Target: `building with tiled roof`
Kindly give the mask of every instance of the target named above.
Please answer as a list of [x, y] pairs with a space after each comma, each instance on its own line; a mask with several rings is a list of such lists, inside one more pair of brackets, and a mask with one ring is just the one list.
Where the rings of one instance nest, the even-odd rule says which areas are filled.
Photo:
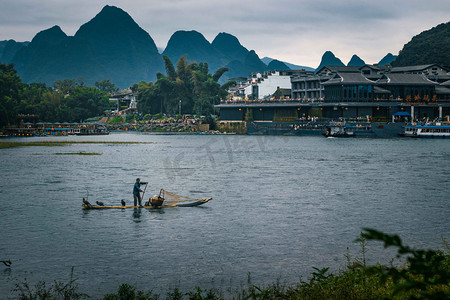
[[[320, 109], [320, 117], [332, 119], [371, 117], [382, 120], [391, 120], [393, 114], [405, 110], [411, 110], [415, 117], [420, 118], [427, 117], [450, 116], [450, 80], [442, 81], [447, 76], [447, 70], [431, 63], [430, 65], [395, 68], [389, 66], [367, 65], [360, 67], [330, 66], [324, 66], [313, 75], [302, 74], [291, 76], [291, 99], [275, 101], [261, 99], [248, 103], [244, 101], [237, 103], [221, 104], [216, 107], [220, 108], [222, 120], [243, 120], [246, 110], [252, 108], [254, 115], [254, 119], [267, 121], [279, 114], [305, 116], [311, 114], [318, 115], [317, 109]], [[287, 113], [295, 108], [296, 112]]]

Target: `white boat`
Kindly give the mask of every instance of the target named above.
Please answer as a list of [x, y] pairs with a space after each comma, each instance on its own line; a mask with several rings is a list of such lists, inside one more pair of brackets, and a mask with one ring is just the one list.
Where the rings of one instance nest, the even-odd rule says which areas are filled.
[[355, 135], [353, 128], [349, 126], [341, 125], [333, 125], [331, 126], [327, 126], [325, 133], [322, 134], [326, 137], [354, 137]]
[[433, 123], [422, 125], [412, 125], [404, 126], [404, 131], [402, 135], [406, 137], [425, 138], [450, 138], [450, 124], [443, 124], [439, 122], [435, 122], [437, 123]]

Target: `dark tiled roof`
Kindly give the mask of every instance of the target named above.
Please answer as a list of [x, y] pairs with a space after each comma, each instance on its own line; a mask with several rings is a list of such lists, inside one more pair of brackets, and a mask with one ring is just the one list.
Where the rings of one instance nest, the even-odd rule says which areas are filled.
[[326, 68], [333, 72], [358, 72], [360, 71], [360, 67], [358, 66], [331, 66], [325, 65], [327, 66], [324, 66], [320, 69], [316, 71], [316, 74]]
[[375, 84], [375, 82], [368, 79], [358, 72], [356, 73], [347, 73], [345, 72], [341, 73], [339, 72], [335, 77], [324, 83], [322, 84], [328, 84], [326, 85], [333, 84], [338, 84], [336, 83], [343, 84]]
[[436, 83], [431, 81], [421, 74], [415, 74], [391, 73], [389, 74], [385, 74], [381, 79], [377, 81], [377, 83], [393, 85], [434, 85], [438, 83]]
[[426, 65], [417, 65], [413, 66], [397, 67], [392, 68], [391, 71], [392, 73], [403, 72], [413, 72], [422, 71], [434, 65], [435, 64], [430, 64]]
[[450, 86], [450, 80], [449, 80], [447, 81], [446, 81], [440, 84], [443, 86]]
[[367, 64], [358, 68], [360, 69], [360, 70], [365, 67], [367, 67], [374, 70], [381, 71], [389, 71], [391, 68], [387, 65], [379, 66], [381, 65], [373, 65]]

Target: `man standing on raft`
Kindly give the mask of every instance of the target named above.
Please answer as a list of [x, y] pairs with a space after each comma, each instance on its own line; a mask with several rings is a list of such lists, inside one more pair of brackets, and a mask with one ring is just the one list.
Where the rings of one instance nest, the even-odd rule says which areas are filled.
[[140, 178], [137, 178], [135, 183], [134, 185], [133, 192], [134, 202], [134, 206], [137, 206], [137, 202], [138, 202], [140, 207], [142, 207], [141, 200], [140, 192], [145, 192], [140, 189], [140, 187], [141, 185], [148, 184], [148, 182], [140, 182]]

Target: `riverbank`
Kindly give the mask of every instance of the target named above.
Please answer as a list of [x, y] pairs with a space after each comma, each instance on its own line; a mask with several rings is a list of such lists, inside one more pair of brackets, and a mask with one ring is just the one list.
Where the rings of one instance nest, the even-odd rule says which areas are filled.
[[[176, 287], [168, 290], [166, 295], [156, 293], [152, 290], [139, 290], [135, 286], [125, 283], [120, 285], [116, 293], [109, 293], [100, 298], [104, 300], [135, 299], [145, 300], [156, 299], [347, 299], [448, 299], [450, 295], [450, 249], [447, 242], [443, 240], [446, 252], [431, 250], [412, 249], [402, 243], [401, 239], [396, 235], [390, 235], [371, 229], [365, 229], [358, 240], [360, 244], [361, 256], [352, 258], [347, 254], [347, 263], [344, 268], [333, 274], [328, 272], [329, 268], [316, 268], [306, 280], [300, 279], [298, 283], [290, 285], [277, 281], [265, 286], [254, 285], [249, 274], [246, 287], [237, 287], [233, 290], [222, 290], [218, 288], [204, 289], [198, 286], [189, 291], [183, 291]], [[27, 281], [15, 285], [18, 299], [29, 300], [36, 299], [40, 296], [44, 295], [58, 299], [63, 296], [66, 300], [90, 297], [87, 293], [80, 292], [72, 269], [69, 282], [65, 283], [57, 281], [50, 287], [41, 281], [32, 288]], [[369, 240], [383, 242], [385, 247], [396, 247], [398, 252], [397, 257], [408, 255], [407, 264], [400, 267], [381, 265], [369, 266], [365, 264]]]

